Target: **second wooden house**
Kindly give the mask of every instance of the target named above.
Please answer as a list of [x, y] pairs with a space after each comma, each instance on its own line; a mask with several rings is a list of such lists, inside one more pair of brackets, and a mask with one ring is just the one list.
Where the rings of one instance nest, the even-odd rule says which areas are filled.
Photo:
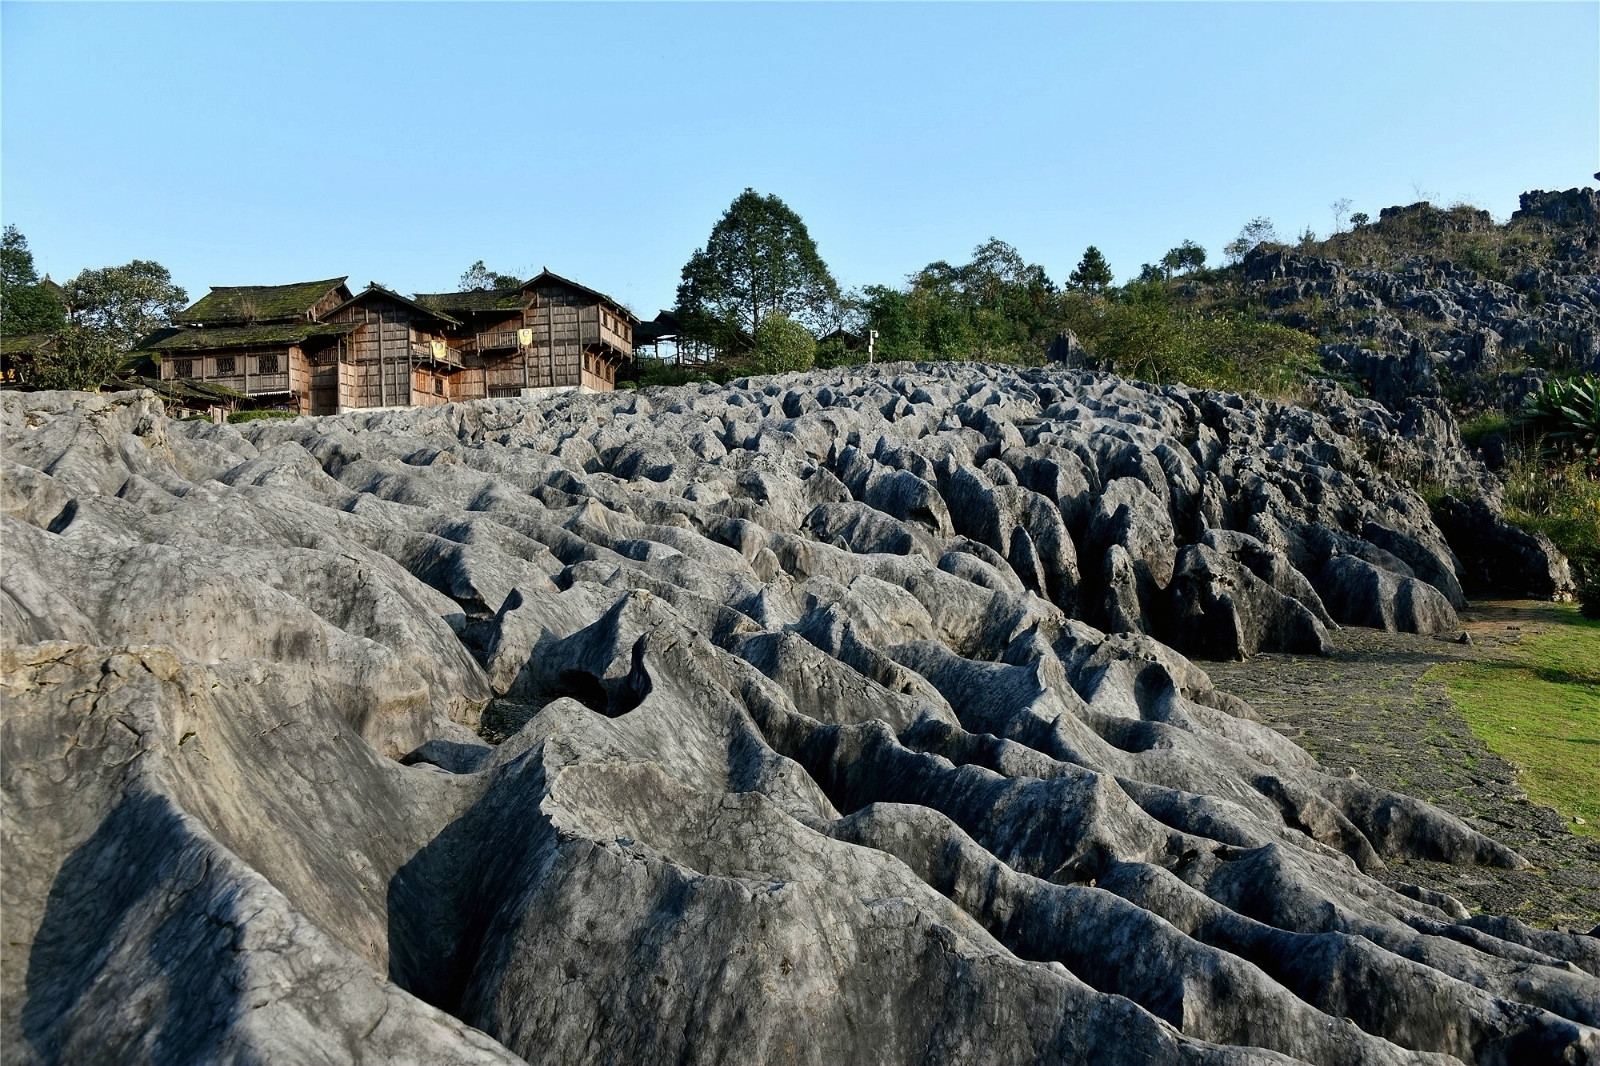
[[[640, 321], [622, 305], [604, 294], [545, 270], [518, 288], [417, 295], [417, 303], [460, 321], [449, 342], [462, 355], [464, 388], [484, 397], [536, 396], [565, 391], [611, 391], [621, 368], [633, 358], [633, 331]], [[461, 399], [474, 398], [463, 391]]]

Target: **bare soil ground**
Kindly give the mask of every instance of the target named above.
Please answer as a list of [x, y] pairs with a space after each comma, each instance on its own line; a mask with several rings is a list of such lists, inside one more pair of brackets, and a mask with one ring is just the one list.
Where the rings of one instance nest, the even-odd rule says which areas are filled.
[[1515, 871], [1398, 859], [1377, 875], [1387, 882], [1416, 884], [1451, 893], [1475, 912], [1513, 915], [1531, 924], [1583, 932], [1600, 923], [1600, 838], [1575, 835], [1566, 820], [1553, 809], [1530, 801], [1517, 782], [1516, 768], [1484, 746], [1452, 703], [1442, 682], [1423, 679], [1434, 664], [1508, 657], [1505, 649], [1555, 619], [1548, 605], [1521, 601], [1481, 603], [1460, 613], [1473, 643], [1347, 627], [1332, 634], [1337, 653], [1328, 658], [1262, 653], [1242, 663], [1203, 662], [1218, 686], [1248, 700], [1267, 723], [1305, 748], [1326, 767], [1350, 767], [1369, 781], [1429, 800], [1518, 851], [1535, 865], [1531, 870]]

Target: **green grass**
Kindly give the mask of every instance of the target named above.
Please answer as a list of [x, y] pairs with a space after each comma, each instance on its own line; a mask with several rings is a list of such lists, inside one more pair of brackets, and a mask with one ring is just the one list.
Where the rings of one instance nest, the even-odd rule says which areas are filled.
[[1454, 702], [1461, 709], [1474, 733], [1493, 751], [1519, 768], [1519, 783], [1534, 801], [1551, 806], [1566, 818], [1582, 817], [1586, 824], [1570, 826], [1575, 832], [1600, 837], [1600, 621], [1583, 619], [1573, 606], [1550, 606], [1551, 624], [1508, 648], [1508, 659], [1443, 664], [1430, 670], [1429, 679], [1443, 679]]
[[242, 410], [229, 413], [227, 420], [230, 424], [238, 424], [261, 419], [285, 419], [297, 417], [295, 412], [285, 410], [267, 409], [259, 409], [255, 410]]

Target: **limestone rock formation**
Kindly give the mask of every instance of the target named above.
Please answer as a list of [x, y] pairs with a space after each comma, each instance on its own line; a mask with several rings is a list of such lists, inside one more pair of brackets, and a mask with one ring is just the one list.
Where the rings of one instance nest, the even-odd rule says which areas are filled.
[[0, 1056], [7, 1062], [744, 1062], [1559, 1063], [1600, 1061], [1600, 956], [1592, 939], [1480, 915], [1439, 894], [1400, 895], [1369, 876], [1393, 856], [1516, 867], [1524, 859], [1445, 812], [1312, 761], [1182, 655], [1321, 650], [1331, 625], [1380, 624], [1427, 632], [1452, 623], [1460, 564], [1417, 496], [1374, 465], [1372, 445], [1407, 447], [1401, 430], [1333, 397], [1321, 411], [1081, 372], [963, 365], [881, 366], [656, 391], [444, 406], [229, 426], [168, 419], [151, 394], [4, 394], [0, 822]]

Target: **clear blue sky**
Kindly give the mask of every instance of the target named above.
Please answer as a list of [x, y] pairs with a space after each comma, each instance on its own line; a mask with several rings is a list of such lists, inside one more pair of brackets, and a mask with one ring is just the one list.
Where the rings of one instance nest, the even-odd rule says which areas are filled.
[[1600, 4], [884, 5], [52, 5], [0, 4], [0, 215], [28, 235], [41, 267], [61, 279], [84, 267], [155, 258], [198, 298], [210, 284], [270, 283], [344, 274], [410, 291], [446, 290], [475, 258], [510, 274], [548, 267], [610, 292], [647, 317], [672, 301], [681, 266], [743, 186], [780, 195], [803, 219], [843, 284], [894, 283], [934, 259], [961, 260], [993, 234], [1061, 279], [1094, 242], [1124, 278], [1186, 237], [1218, 254], [1248, 217], [1267, 214], [1284, 234], [1332, 226], [1328, 204], [1343, 196], [1368, 213], [1427, 194], [1441, 203], [1467, 199], [1505, 218], [1522, 190], [1592, 184], [1600, 153]]

